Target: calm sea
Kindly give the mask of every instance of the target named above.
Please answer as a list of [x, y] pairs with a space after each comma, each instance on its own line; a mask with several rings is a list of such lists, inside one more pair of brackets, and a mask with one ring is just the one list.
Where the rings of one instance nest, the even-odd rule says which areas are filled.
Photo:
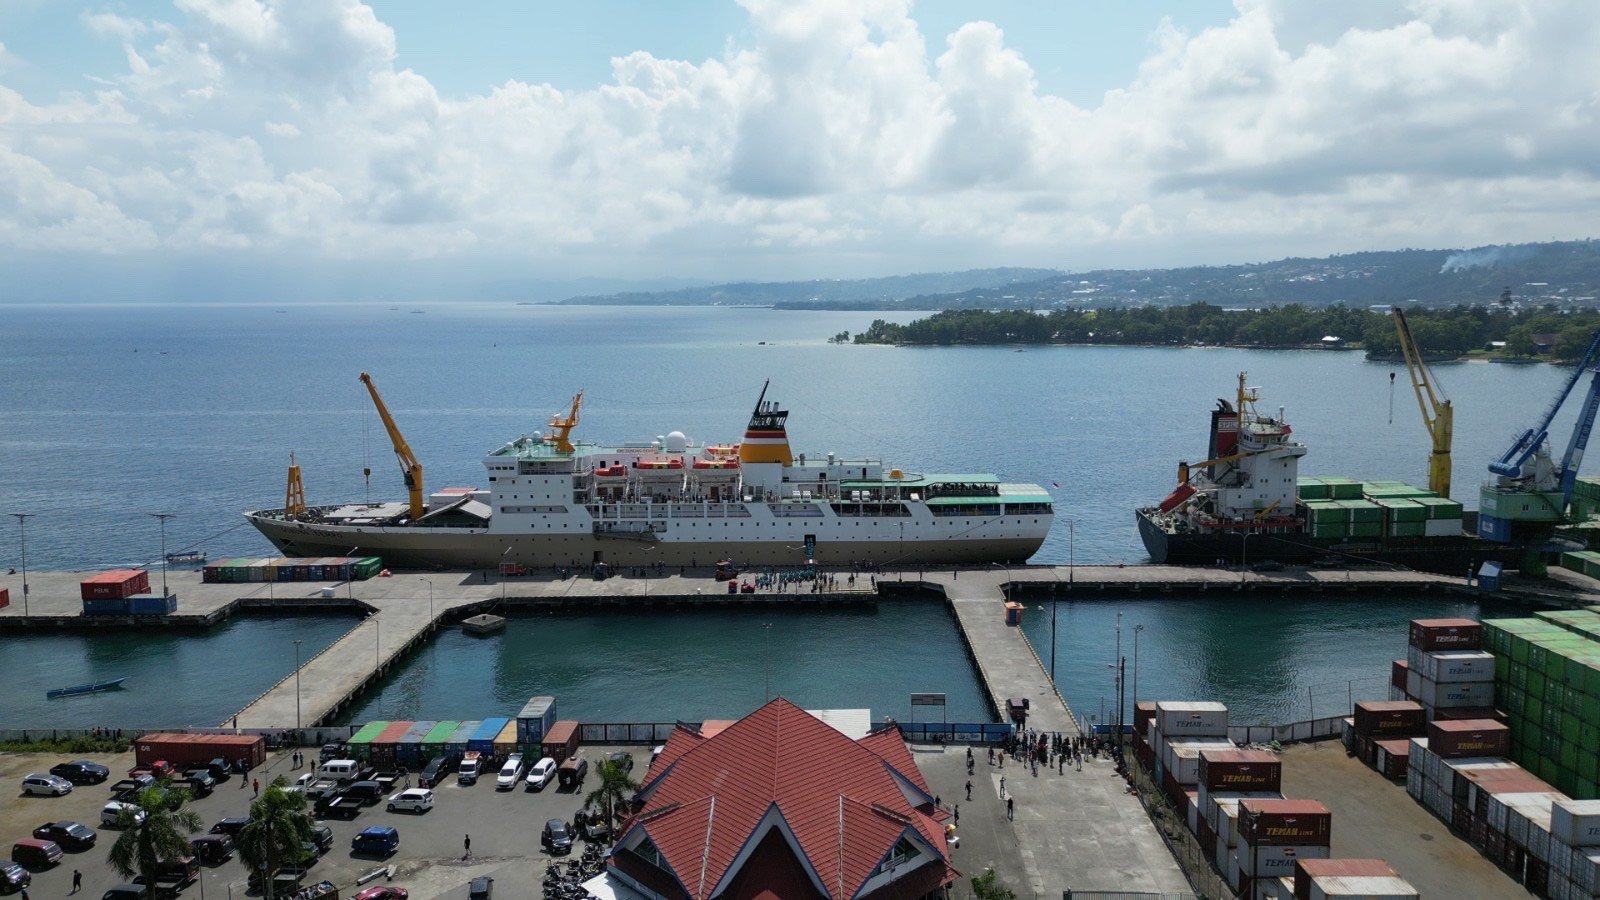
[[[0, 347], [0, 512], [26, 512], [29, 567], [82, 569], [158, 560], [161, 543], [153, 511], [177, 515], [167, 526], [167, 549], [202, 548], [214, 557], [270, 554], [271, 546], [242, 524], [241, 510], [281, 504], [290, 452], [300, 461], [310, 502], [404, 497], [394, 457], [357, 374], [370, 372], [434, 487], [485, 485], [481, 458], [504, 441], [539, 428], [581, 388], [586, 393], [579, 438], [644, 441], [676, 429], [704, 442], [737, 439], [764, 380], [788, 409], [796, 451], [877, 457], [909, 471], [988, 472], [1050, 488], [1059, 518], [1037, 561], [1136, 562], [1144, 559], [1131, 511], [1168, 493], [1179, 459], [1203, 459], [1208, 411], [1244, 370], [1310, 447], [1302, 472], [1424, 482], [1428, 446], [1402, 372], [1351, 353], [1158, 348], [901, 348], [828, 345], [829, 335], [858, 330], [883, 314], [708, 308], [531, 307], [508, 304], [6, 307]], [[1082, 603], [1058, 621], [1058, 675], [1075, 707], [1094, 711], [1108, 676], [1115, 609], [1143, 625], [1140, 690], [1230, 698], [1256, 717], [1288, 718], [1401, 653], [1383, 641], [1409, 616], [1456, 608], [1430, 600], [1288, 602], [1256, 596], [1243, 602], [1213, 599]], [[694, 623], [665, 621], [637, 627], [603, 616], [534, 622], [518, 649], [457, 656], [444, 640], [401, 671], [366, 707], [375, 715], [450, 716], [440, 703], [470, 695], [473, 710], [532, 692], [573, 666], [540, 669], [544, 649], [579, 645], [561, 629], [589, 630], [607, 648], [662, 634], [693, 652], [664, 654], [650, 691], [672, 693], [674, 716], [756, 700], [747, 639]], [[815, 626], [773, 629], [774, 679], [821, 704], [898, 709], [908, 689], [975, 695], [970, 667], [947, 652], [948, 623], [883, 610], [866, 621], [832, 613], [794, 614]], [[1549, 367], [1460, 364], [1435, 368], [1456, 407], [1456, 496], [1473, 508], [1486, 463], [1543, 409], [1566, 373]], [[63, 660], [60, 680], [174, 659], [179, 644], [98, 634], [24, 649], [7, 637], [0, 669], [9, 675], [39, 657]], [[834, 627], [874, 645], [879, 636], [905, 632], [930, 648], [891, 658], [911, 674], [890, 683], [853, 648], [817, 661], [804, 656], [814, 643], [838, 640]], [[566, 683], [568, 708], [601, 717], [632, 716], [625, 678], [574, 663], [592, 675]], [[219, 664], [215, 704], [184, 711], [177, 721], [197, 722], [244, 703], [293, 662], [268, 662], [261, 678], [235, 678]], [[16, 520], [0, 521], [0, 568], [20, 564]], [[181, 642], [227, 660], [232, 632]], [[113, 665], [81, 665], [124, 645], [135, 649]], [[850, 665], [861, 666], [860, 701], [845, 686]], [[171, 699], [154, 695], [139, 715], [170, 708]], [[750, 630], [748, 617], [731, 616], [728, 628]], [[780, 648], [795, 661], [780, 677]]]

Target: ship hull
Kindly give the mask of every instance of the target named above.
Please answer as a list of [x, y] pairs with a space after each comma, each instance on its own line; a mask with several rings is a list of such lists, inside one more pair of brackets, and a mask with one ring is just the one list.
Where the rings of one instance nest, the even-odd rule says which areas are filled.
[[814, 559], [806, 560], [804, 548], [785, 539], [765, 541], [643, 539], [636, 535], [546, 534], [530, 536], [495, 533], [486, 528], [451, 528], [350, 526], [297, 522], [247, 513], [252, 524], [286, 557], [379, 556], [388, 567], [496, 569], [503, 562], [532, 566], [586, 566], [600, 561], [612, 566], [707, 566], [728, 557], [745, 566], [796, 566], [808, 563], [838, 567], [871, 564], [905, 567], [1023, 563], [1039, 550], [1045, 535], [941, 540], [848, 540], [816, 542]]
[[1382, 541], [1319, 540], [1300, 533], [1235, 533], [1171, 532], [1153, 520], [1148, 509], [1136, 511], [1139, 534], [1153, 563], [1173, 565], [1252, 565], [1269, 560], [1288, 565], [1300, 565], [1330, 559], [1353, 565], [1391, 565], [1448, 575], [1465, 576], [1484, 561], [1517, 559], [1525, 548], [1486, 541], [1467, 535], [1418, 538], [1392, 538]]

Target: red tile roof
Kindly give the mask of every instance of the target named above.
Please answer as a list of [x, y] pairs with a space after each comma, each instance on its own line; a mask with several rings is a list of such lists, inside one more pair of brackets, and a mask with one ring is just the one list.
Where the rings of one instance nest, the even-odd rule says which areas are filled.
[[[938, 870], [938, 880], [953, 876], [942, 826], [924, 809], [921, 796], [908, 800], [895, 773], [924, 791], [926, 783], [897, 732], [878, 732], [857, 742], [780, 697], [709, 738], [685, 729], [675, 730], [646, 777], [645, 805], [623, 828], [643, 830], [678, 877], [690, 898], [709, 898], [753, 839], [770, 810], [782, 819], [829, 897], [853, 897], [908, 830], [917, 833], [941, 858], [919, 868]], [[747, 880], [748, 858], [733, 878], [758, 890], [758, 882]]]

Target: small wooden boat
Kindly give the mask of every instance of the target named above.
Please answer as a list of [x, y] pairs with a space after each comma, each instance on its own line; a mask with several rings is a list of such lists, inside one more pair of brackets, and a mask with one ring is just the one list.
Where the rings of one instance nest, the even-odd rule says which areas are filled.
[[207, 558], [207, 551], [200, 550], [169, 553], [165, 555], [168, 563], [173, 565], [192, 564], [203, 564]]
[[464, 619], [461, 624], [463, 633], [478, 635], [486, 635], [495, 633], [504, 629], [506, 625], [506, 617], [489, 614], [481, 614]]
[[47, 691], [47, 698], [54, 698], [79, 695], [119, 689], [126, 678], [125, 676], [113, 679]]

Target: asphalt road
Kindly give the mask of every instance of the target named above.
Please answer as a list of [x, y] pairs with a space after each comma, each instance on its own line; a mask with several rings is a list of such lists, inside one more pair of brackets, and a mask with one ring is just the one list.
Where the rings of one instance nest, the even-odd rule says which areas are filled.
[[[335, 836], [333, 848], [312, 866], [306, 882], [331, 880], [347, 898], [357, 892], [356, 878], [384, 864], [396, 867], [392, 879], [379, 879], [367, 885], [390, 884], [408, 889], [412, 898], [466, 898], [468, 881], [484, 874], [495, 878], [495, 900], [542, 897], [541, 878], [553, 858], [539, 847], [542, 824], [551, 817], [571, 821], [584, 793], [596, 786], [592, 765], [605, 751], [628, 750], [635, 760], [634, 776], [641, 777], [650, 757], [647, 747], [585, 747], [580, 754], [591, 759], [591, 776], [579, 793], [562, 792], [553, 785], [539, 792], [496, 791], [493, 773], [467, 788], [450, 781], [436, 789], [435, 807], [427, 813], [386, 813], [382, 804], [364, 810], [352, 821], [327, 820]], [[99, 898], [108, 887], [125, 881], [106, 864], [117, 830], [99, 827], [100, 810], [109, 797], [108, 785], [80, 786], [61, 798], [20, 796], [20, 778], [70, 758], [64, 755], [0, 754], [0, 836], [8, 858], [13, 842], [29, 837], [37, 825], [60, 820], [77, 821], [99, 830], [98, 844], [85, 852], [67, 853], [59, 865], [33, 874], [32, 899], [69, 897], [74, 869], [83, 873], [82, 898]], [[200, 882], [184, 890], [183, 898], [244, 898], [247, 875], [237, 856], [221, 865], [204, 868]], [[207, 797], [193, 801], [190, 807], [200, 814], [205, 830], [222, 817], [246, 815], [253, 792], [236, 775]], [[350, 839], [363, 828], [389, 824], [400, 831], [400, 850], [385, 861], [351, 856]], [[111, 767], [113, 782], [134, 765], [130, 754], [86, 757]], [[264, 783], [279, 774], [298, 775], [281, 753], [256, 773]], [[471, 835], [472, 859], [463, 858], [463, 838]]]

